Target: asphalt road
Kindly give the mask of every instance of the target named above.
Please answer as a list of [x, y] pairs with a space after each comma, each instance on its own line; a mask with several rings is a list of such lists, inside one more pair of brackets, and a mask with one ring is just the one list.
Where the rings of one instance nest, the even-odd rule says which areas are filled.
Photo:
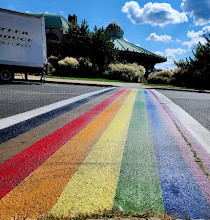
[[209, 130], [210, 130], [210, 94], [208, 93], [207, 93], [185, 92], [181, 91], [157, 90], [161, 93], [170, 99], [182, 108], [205, 127]]
[[63, 84], [54, 84], [28, 83], [16, 83], [18, 82], [10, 84], [0, 85], [0, 118], [4, 118], [10, 116], [40, 107], [54, 103], [63, 100], [78, 96], [82, 94], [100, 90], [102, 89], [102, 87], [90, 86], [71, 85]]
[[[56, 217], [64, 216], [75, 217], [79, 213], [83, 214], [112, 209], [113, 205], [125, 211], [143, 212], [150, 209], [156, 213], [167, 213], [181, 219], [189, 218], [196, 219], [209, 219], [210, 187], [209, 183], [210, 157], [210, 132], [206, 130], [202, 132], [203, 126], [197, 130], [197, 123], [190, 124], [191, 131], [186, 129], [188, 124], [186, 113], [166, 103], [163, 108], [163, 100], [159, 92], [132, 88], [107, 88], [101, 91], [95, 91], [94, 95], [87, 94], [79, 98], [73, 98], [65, 102], [65, 106], [57, 104], [55, 109], [51, 110], [47, 107], [43, 107], [44, 111], [34, 110], [32, 115], [25, 114], [13, 116], [13, 120], [1, 119], [0, 128], [0, 219], [8, 219], [18, 215], [19, 219], [29, 218], [34, 219], [50, 214]], [[99, 87], [92, 87], [64, 85], [13, 85], [2, 85], [3, 97], [7, 93], [7, 102], [15, 102], [9, 112], [17, 112], [16, 107], [25, 106], [24, 110], [44, 105], [84, 93], [103, 89]], [[172, 116], [171, 112], [175, 112], [176, 117]], [[38, 104], [27, 104], [30, 101]]]

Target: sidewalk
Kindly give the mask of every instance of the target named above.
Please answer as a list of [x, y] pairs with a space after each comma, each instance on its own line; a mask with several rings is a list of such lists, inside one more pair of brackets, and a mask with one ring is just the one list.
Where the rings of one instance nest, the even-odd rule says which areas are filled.
[[[96, 81], [78, 80], [61, 79], [55, 78], [49, 78], [45, 77], [45, 83], [62, 83], [66, 84], [83, 85], [92, 86], [111, 87], [126, 87], [144, 89], [156, 89], [169, 90], [184, 91], [193, 92], [206, 93], [210, 93], [210, 90], [203, 90], [189, 89], [185, 89], [178, 87], [174, 87], [158, 86], [144, 85], [140, 83], [121, 82], [108, 82]], [[36, 82], [40, 82], [40, 76], [28, 75], [28, 81], [29, 82], [32, 81]], [[27, 81], [24, 81], [24, 76], [15, 76], [15, 80], [22, 80], [25, 82], [27, 82]]]
[[[86, 85], [94, 86], [111, 87], [139, 87], [142, 85], [139, 83], [132, 83], [110, 82], [95, 81], [79, 80], [71, 80], [67, 79], [49, 78], [45, 77], [45, 79], [44, 79], [46, 83], [65, 83], [69, 84]], [[28, 81], [33, 81], [40, 82], [40, 76], [38, 76], [28, 75]], [[24, 80], [24, 76], [15, 76], [15, 80]]]

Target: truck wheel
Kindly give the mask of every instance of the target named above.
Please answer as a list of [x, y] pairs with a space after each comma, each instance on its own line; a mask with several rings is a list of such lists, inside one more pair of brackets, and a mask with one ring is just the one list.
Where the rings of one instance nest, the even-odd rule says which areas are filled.
[[13, 73], [8, 70], [1, 70], [0, 75], [0, 81], [4, 82], [5, 83], [11, 82], [14, 78], [14, 73]]

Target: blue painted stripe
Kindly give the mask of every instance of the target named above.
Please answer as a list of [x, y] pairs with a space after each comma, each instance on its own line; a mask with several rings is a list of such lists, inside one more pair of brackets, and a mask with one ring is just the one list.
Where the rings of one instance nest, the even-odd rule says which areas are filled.
[[100, 93], [81, 100], [75, 102], [70, 104], [54, 110], [41, 115], [35, 117], [25, 121], [6, 128], [1, 130], [0, 131], [0, 144], [18, 136], [34, 128], [51, 120], [61, 115], [78, 107], [83, 104], [87, 103], [89, 101], [106, 93], [114, 90], [114, 87], [113, 89], [106, 91]]
[[179, 218], [184, 218], [190, 215], [190, 218], [201, 219], [209, 219], [210, 217], [209, 212], [210, 208], [206, 198], [196, 181], [194, 177], [182, 156], [180, 150], [159, 113], [157, 107], [152, 99], [151, 95], [148, 91], [144, 91], [149, 120], [151, 128], [154, 147], [158, 168], [160, 183], [162, 190], [163, 199], [165, 210], [168, 213], [173, 215], [177, 214]]

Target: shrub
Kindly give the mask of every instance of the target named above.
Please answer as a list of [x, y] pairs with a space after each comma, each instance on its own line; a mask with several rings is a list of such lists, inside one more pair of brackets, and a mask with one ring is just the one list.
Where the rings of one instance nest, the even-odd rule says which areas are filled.
[[163, 70], [165, 71], [161, 71], [154, 74], [154, 76], [158, 77], [156, 76], [158, 76], [172, 78], [170, 77], [174, 74], [172, 72], [168, 70]]
[[68, 76], [76, 76], [77, 74], [77, 70], [79, 63], [76, 58], [70, 57], [65, 57], [65, 58], [59, 61], [58, 60], [59, 68], [57, 69], [59, 73], [59, 75]]
[[116, 79], [124, 81], [132, 81], [135, 76], [135, 70], [134, 68], [127, 65], [121, 64], [110, 64], [108, 68], [108, 77], [112, 79]]
[[83, 57], [81, 57], [77, 60], [79, 60], [78, 73], [80, 77], [92, 77], [94, 76], [93, 71], [94, 73], [93, 66], [93, 65], [89, 58]]
[[51, 74], [52, 72], [53, 67], [54, 68], [52, 64], [49, 62], [47, 62], [47, 74]]
[[52, 68], [51, 73], [53, 76], [56, 72], [56, 68]]
[[56, 70], [57, 69], [59, 69], [58, 60], [59, 62], [59, 57], [54, 56], [50, 55], [52, 56], [48, 57], [48, 63], [47, 74], [57, 75]]
[[161, 71], [154, 74], [155, 75], [151, 74], [149, 75], [147, 81], [148, 83], [157, 84], [169, 84], [173, 75], [173, 73], [172, 72], [168, 70], [163, 70], [165, 71]]
[[170, 82], [170, 84], [178, 86], [186, 86], [186, 82], [191, 80], [191, 76], [189, 75], [189, 71], [186, 69], [179, 68], [175, 68], [173, 71], [173, 76]]
[[153, 76], [149, 78], [148, 78], [147, 82], [153, 84], [169, 84], [171, 80], [169, 77], [157, 76]]
[[56, 67], [58, 65], [59, 57], [54, 56], [50, 55], [52, 56], [48, 57], [48, 62], [52, 64], [52, 66]]
[[79, 62], [77, 61], [78, 60], [72, 57], [65, 57], [65, 58], [59, 61], [58, 62], [59, 65], [62, 66], [72, 68], [77, 68], [79, 64]]
[[123, 64], [121, 63], [117, 64], [110, 64], [108, 67], [108, 71], [104, 75], [111, 79], [115, 79], [125, 81], [131, 82], [133, 81], [140, 82], [140, 78], [142, 77], [145, 72], [145, 70], [143, 67], [136, 64]]
[[79, 59], [79, 65], [80, 67], [85, 66], [83, 67], [91, 68], [93, 64], [91, 62], [89, 58], [81, 57]]
[[181, 68], [174, 68], [173, 71], [173, 75], [179, 72], [180, 70], [181, 72]]
[[139, 82], [141, 81], [145, 73], [145, 68], [143, 66], [136, 64], [138, 63], [132, 63], [134, 64], [127, 63], [127, 65], [133, 67], [134, 68], [136, 72], [135, 76], [134, 81]]

